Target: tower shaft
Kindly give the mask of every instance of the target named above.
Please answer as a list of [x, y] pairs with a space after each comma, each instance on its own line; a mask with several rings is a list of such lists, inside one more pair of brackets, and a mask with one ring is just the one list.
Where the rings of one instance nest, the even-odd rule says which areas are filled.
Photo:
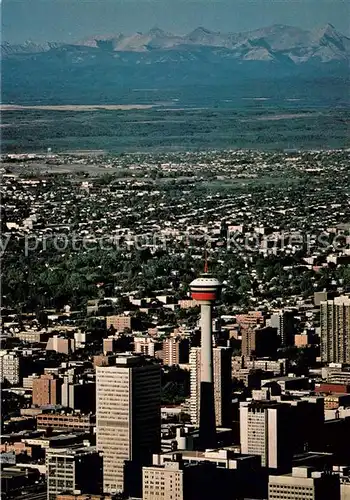
[[213, 362], [212, 339], [212, 306], [210, 302], [202, 302], [201, 305], [201, 373], [201, 382], [213, 383]]
[[[191, 283], [191, 291], [193, 299], [197, 300], [201, 308], [201, 354], [200, 377], [200, 397], [199, 420], [199, 436], [201, 449], [214, 448], [217, 444], [214, 395], [213, 370], [212, 322], [212, 306], [216, 299], [221, 288], [221, 283], [206, 272]], [[207, 265], [205, 269], [207, 272]]]
[[201, 302], [201, 367], [200, 376], [201, 380], [200, 385], [200, 400], [199, 423], [199, 434], [200, 444], [202, 448], [213, 448], [217, 446], [215, 416], [214, 388], [213, 377], [213, 359], [212, 336], [212, 304], [209, 302]]

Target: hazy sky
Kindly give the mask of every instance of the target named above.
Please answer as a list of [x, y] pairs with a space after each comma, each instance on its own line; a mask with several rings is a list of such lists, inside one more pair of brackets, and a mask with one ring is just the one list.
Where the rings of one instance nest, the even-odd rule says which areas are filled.
[[180, 34], [186, 33], [199, 26], [218, 31], [233, 32], [249, 30], [277, 23], [297, 26], [308, 29], [322, 26], [329, 22], [345, 34], [350, 35], [350, 0], [177, 0], [1, 0], [2, 41], [21, 42], [26, 40], [41, 41], [75, 41], [91, 35], [120, 33], [131, 33], [137, 31], [146, 31], [155, 26]]

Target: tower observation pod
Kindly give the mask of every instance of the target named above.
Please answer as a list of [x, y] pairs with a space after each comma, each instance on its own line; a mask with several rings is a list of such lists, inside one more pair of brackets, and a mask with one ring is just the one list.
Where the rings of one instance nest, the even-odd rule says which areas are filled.
[[201, 347], [200, 386], [199, 432], [200, 444], [202, 448], [214, 448], [217, 444], [215, 421], [214, 388], [213, 377], [213, 357], [212, 334], [212, 306], [219, 297], [222, 286], [218, 280], [207, 272], [207, 264], [204, 273], [190, 284], [192, 298], [198, 302], [201, 308]]

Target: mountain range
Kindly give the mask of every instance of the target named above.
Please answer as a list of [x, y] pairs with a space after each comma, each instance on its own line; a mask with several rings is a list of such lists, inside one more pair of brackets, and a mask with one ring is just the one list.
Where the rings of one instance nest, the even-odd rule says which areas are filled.
[[350, 49], [350, 39], [339, 32], [330, 23], [322, 28], [309, 31], [292, 26], [276, 25], [243, 33], [219, 33], [200, 27], [185, 35], [175, 35], [156, 27], [145, 33], [102, 35], [95, 36], [73, 43], [46, 42], [42, 44], [31, 42], [16, 45], [5, 42], [1, 43], [3, 102], [21, 102], [41, 99], [62, 102], [76, 100], [77, 96], [84, 94], [92, 99], [101, 94], [108, 100], [113, 101], [117, 88], [163, 88], [202, 85], [233, 85], [239, 80], [266, 78], [271, 79], [292, 77], [297, 79], [339, 75], [347, 79], [349, 75]]
[[314, 61], [325, 63], [335, 61], [350, 62], [350, 39], [337, 31], [332, 25], [328, 24], [322, 28], [309, 31], [294, 27], [282, 25], [277, 25], [252, 31], [240, 33], [223, 33], [211, 31], [201, 27], [184, 36], [176, 35], [164, 31], [156, 27], [145, 33], [138, 32], [130, 35], [119, 34], [94, 36], [72, 44], [49, 42], [39, 44], [32, 42], [27, 42], [21, 45], [13, 45], [6, 42], [2, 43], [1, 48], [2, 57], [6, 58], [21, 55], [28, 55], [59, 50], [73, 50], [77, 47], [88, 47], [95, 50], [97, 55], [101, 51], [119, 53], [131, 52], [138, 53], [163, 52], [179, 51], [187, 53], [199, 47], [204, 47], [214, 49], [226, 49], [225, 56], [244, 61], [252, 60], [263, 61], [288, 62], [298, 64]]

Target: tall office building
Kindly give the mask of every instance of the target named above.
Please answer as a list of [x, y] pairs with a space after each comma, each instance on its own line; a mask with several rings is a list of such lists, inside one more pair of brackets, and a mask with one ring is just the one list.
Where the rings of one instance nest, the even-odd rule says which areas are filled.
[[[320, 397], [307, 396], [296, 398], [276, 395], [273, 400], [253, 400], [240, 403], [240, 430], [241, 452], [261, 455], [262, 465], [271, 469], [279, 469], [284, 472], [285, 468], [290, 466], [293, 454], [302, 453], [307, 449], [314, 449], [319, 442], [319, 436], [323, 433], [324, 423], [324, 400]], [[254, 397], [264, 394], [263, 388], [261, 391], [254, 391]]]
[[159, 365], [148, 363], [141, 357], [129, 355], [121, 355], [116, 358], [116, 366], [96, 367], [96, 408], [97, 449], [103, 452], [104, 491], [108, 493], [124, 491], [124, 471], [125, 461], [133, 461], [146, 464], [153, 454], [160, 450], [160, 426], [161, 422], [160, 409], [160, 381], [161, 371]]
[[56, 500], [56, 496], [61, 493], [80, 494], [88, 493], [91, 494], [97, 494], [101, 493], [102, 481], [102, 458], [95, 447], [81, 447], [80, 446], [67, 448], [47, 448], [46, 453], [47, 483], [47, 500]]
[[271, 315], [270, 321], [270, 327], [277, 328], [277, 332], [280, 339], [281, 345], [284, 346], [294, 345], [294, 335], [296, 332], [294, 321], [294, 310], [285, 310], [285, 309]]
[[335, 297], [335, 300], [320, 301], [321, 329], [321, 353], [322, 361], [329, 363], [333, 362], [338, 363], [350, 363], [350, 297], [346, 296]]
[[261, 460], [262, 466], [272, 469], [278, 469], [289, 464], [292, 457], [293, 451], [290, 442], [291, 426], [290, 409], [287, 404], [271, 401], [252, 401], [240, 403], [240, 431], [241, 453], [257, 455], [261, 456]]
[[[224, 347], [218, 347], [213, 349], [213, 371], [215, 420], [216, 426], [221, 427], [230, 426], [232, 421], [231, 408], [231, 395], [232, 377], [231, 360], [232, 352], [230, 348]], [[198, 426], [200, 423], [200, 403], [201, 396], [200, 392], [201, 356], [201, 348], [197, 347], [193, 347], [190, 351], [190, 367], [191, 371], [190, 380], [191, 395], [190, 402], [191, 422]]]

